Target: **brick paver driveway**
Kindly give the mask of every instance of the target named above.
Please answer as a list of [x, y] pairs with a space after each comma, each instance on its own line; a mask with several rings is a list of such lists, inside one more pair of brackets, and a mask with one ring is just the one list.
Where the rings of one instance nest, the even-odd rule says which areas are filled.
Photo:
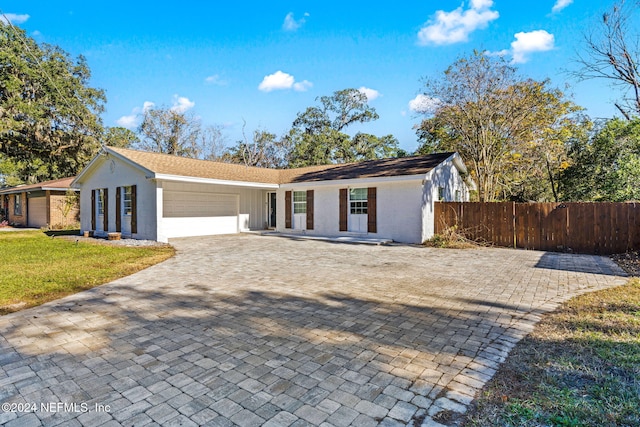
[[606, 258], [501, 249], [442, 250], [403, 246], [379, 247], [243, 235], [239, 236], [180, 239], [173, 242], [179, 251], [177, 257], [127, 278], [33, 309], [0, 317], [0, 401], [13, 404], [0, 410], [0, 424], [15, 425], [232, 425], [437, 425], [430, 417], [444, 410], [463, 412], [478, 388], [489, 379], [514, 343], [530, 330], [541, 314], [554, 308], [557, 303], [582, 292], [623, 284], [622, 272]]

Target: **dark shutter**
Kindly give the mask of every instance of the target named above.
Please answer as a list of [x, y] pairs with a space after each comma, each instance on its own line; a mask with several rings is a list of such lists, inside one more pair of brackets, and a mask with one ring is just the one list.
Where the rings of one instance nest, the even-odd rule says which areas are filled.
[[115, 217], [116, 225], [116, 232], [121, 232], [121, 215], [122, 207], [121, 194], [123, 187], [116, 187]]
[[96, 190], [94, 189], [92, 190], [91, 191], [91, 230], [95, 230], [96, 228]]
[[339, 198], [339, 231], [348, 231], [347, 221], [348, 213], [348, 189], [340, 189]]
[[103, 228], [104, 232], [108, 232], [108, 189], [104, 187], [103, 192]]
[[132, 234], [137, 233], [137, 186], [132, 184], [131, 189], [131, 211], [132, 209], [131, 216], [131, 232]]
[[286, 191], [285, 194], [285, 228], [292, 228], [292, 192], [290, 191]]
[[313, 230], [314, 226], [314, 190], [307, 190], [306, 195], [306, 230]]
[[368, 233], [377, 233], [377, 194], [376, 187], [369, 187], [368, 190], [367, 204], [368, 220]]

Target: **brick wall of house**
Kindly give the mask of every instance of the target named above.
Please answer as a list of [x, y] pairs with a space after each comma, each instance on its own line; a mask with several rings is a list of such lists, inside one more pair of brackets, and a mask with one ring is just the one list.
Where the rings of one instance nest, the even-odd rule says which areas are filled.
[[15, 215], [14, 212], [15, 202], [16, 198], [16, 194], [9, 194], [9, 223], [18, 226], [26, 226], [27, 220], [27, 205], [26, 201], [27, 195], [26, 193], [20, 193], [21, 197], [22, 209], [21, 215]]
[[65, 207], [65, 203], [67, 196], [65, 192], [53, 191], [48, 191], [49, 203], [48, 201], [49, 213], [49, 228], [63, 228], [68, 226], [79, 225], [80, 218], [79, 203], [79, 198], [76, 198], [75, 203], [69, 210], [66, 216], [64, 215]]

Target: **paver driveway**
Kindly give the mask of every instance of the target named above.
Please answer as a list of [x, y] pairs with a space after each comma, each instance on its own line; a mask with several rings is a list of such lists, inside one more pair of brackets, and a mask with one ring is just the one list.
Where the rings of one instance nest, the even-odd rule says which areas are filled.
[[[7, 403], [38, 405], [23, 413], [0, 411], [0, 422], [9, 425], [202, 425], [437, 425], [430, 417], [444, 410], [461, 412], [512, 347], [548, 309], [579, 293], [625, 283], [622, 272], [607, 258], [502, 249], [442, 250], [403, 246], [379, 247], [245, 235], [174, 240], [177, 257], [131, 276], [40, 307], [0, 317], [0, 401]], [[51, 402], [75, 403], [78, 407], [47, 406]]]

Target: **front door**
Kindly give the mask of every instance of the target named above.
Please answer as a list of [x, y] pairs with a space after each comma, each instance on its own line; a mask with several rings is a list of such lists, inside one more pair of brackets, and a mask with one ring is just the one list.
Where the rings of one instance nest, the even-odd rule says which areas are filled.
[[277, 213], [276, 208], [276, 194], [277, 193], [273, 192], [272, 193], [268, 193], [268, 228], [276, 228], [276, 217]]
[[353, 188], [349, 190], [349, 206], [348, 227], [348, 231], [352, 232], [365, 233], [367, 232], [368, 220], [368, 209], [367, 188]]

